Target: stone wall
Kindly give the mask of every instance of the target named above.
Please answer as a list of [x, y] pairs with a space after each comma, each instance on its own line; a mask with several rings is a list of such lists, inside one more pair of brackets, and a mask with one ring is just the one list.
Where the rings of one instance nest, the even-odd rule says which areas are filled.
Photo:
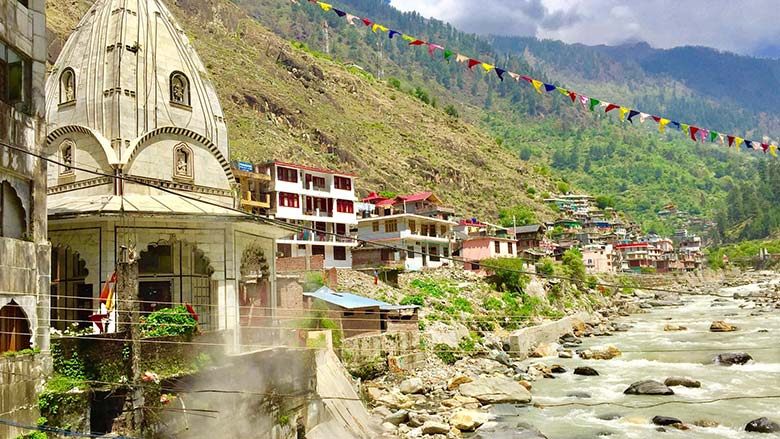
[[300, 272], [314, 270], [322, 270], [324, 266], [324, 255], [313, 255], [309, 257], [311, 259], [308, 268], [306, 262], [307, 257], [296, 257], [276, 258], [276, 268], [278, 273], [289, 272]]
[[402, 332], [389, 332], [371, 335], [364, 335], [343, 339], [340, 350], [341, 358], [346, 368], [353, 374], [359, 376], [369, 375], [387, 370], [389, 361], [397, 366], [403, 363], [405, 369], [413, 369], [418, 365], [414, 355], [420, 344], [420, 331], [404, 331]]
[[[37, 395], [42, 389], [45, 381], [45, 377], [51, 369], [51, 358], [46, 352], [13, 356], [0, 356], [0, 411], [5, 419], [11, 419], [17, 422], [28, 425], [36, 425], [36, 420], [40, 416], [37, 403], [38, 399]], [[25, 434], [30, 431], [0, 424], [0, 438], [12, 438], [18, 435]]]
[[589, 315], [583, 312], [573, 316], [568, 316], [555, 321], [521, 329], [513, 332], [509, 335], [510, 353], [518, 359], [523, 359], [527, 358], [529, 352], [537, 345], [543, 343], [551, 343], [556, 341], [563, 335], [573, 332], [574, 327], [590, 320]]

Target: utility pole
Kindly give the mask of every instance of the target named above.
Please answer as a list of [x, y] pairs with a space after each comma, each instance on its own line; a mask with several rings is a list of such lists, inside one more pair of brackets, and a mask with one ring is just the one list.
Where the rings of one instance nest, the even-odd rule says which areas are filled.
[[117, 312], [118, 316], [117, 331], [130, 336], [132, 359], [131, 370], [132, 374], [131, 385], [132, 396], [129, 425], [134, 433], [140, 435], [143, 427], [143, 412], [144, 400], [141, 379], [140, 361], [141, 353], [140, 330], [140, 307], [138, 293], [138, 264], [127, 247], [122, 246], [120, 250], [120, 257], [117, 266]]
[[330, 56], [329, 47], [329, 29], [328, 24], [326, 20], [324, 20], [322, 26], [324, 38], [325, 46], [325, 53]]

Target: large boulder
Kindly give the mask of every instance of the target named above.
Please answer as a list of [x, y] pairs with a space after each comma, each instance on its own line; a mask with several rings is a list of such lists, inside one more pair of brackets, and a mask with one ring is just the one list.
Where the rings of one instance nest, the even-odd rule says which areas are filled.
[[712, 361], [717, 364], [730, 366], [736, 364], [742, 365], [752, 360], [752, 358], [749, 354], [742, 352], [729, 352], [718, 354]]
[[665, 385], [671, 387], [676, 386], [680, 386], [692, 388], [697, 388], [701, 387], [700, 381], [687, 377], [668, 377], [664, 382]]
[[409, 414], [408, 410], [403, 409], [395, 412], [384, 418], [384, 422], [390, 423], [396, 426], [400, 425], [399, 424], [407, 422], [408, 418], [409, 418]]
[[538, 358], [556, 356], [560, 346], [556, 343], [542, 343], [535, 347], [533, 351], [529, 353], [529, 357], [534, 358]]
[[673, 417], [661, 416], [656, 416], [652, 418], [652, 424], [663, 426], [667, 426], [677, 424], [682, 424], [681, 420]]
[[664, 384], [654, 380], [642, 380], [644, 381], [639, 381], [632, 384], [624, 391], [624, 394], [637, 395], [672, 395], [674, 394], [673, 390], [668, 387]]
[[607, 346], [607, 347], [587, 349], [586, 350], [578, 351], [578, 355], [583, 359], [609, 360], [617, 357], [622, 355], [621, 351], [617, 347], [613, 346]]
[[422, 425], [421, 429], [422, 433], [427, 435], [442, 434], [446, 434], [450, 431], [450, 427], [447, 423], [441, 422], [431, 421], [427, 421]]
[[471, 432], [485, 423], [491, 420], [493, 416], [487, 413], [471, 410], [461, 410], [452, 414], [449, 420], [450, 425], [461, 431]]
[[770, 433], [780, 432], [780, 424], [772, 421], [765, 417], [763, 417], [751, 421], [746, 425], [745, 430], [749, 432]]
[[471, 382], [474, 380], [468, 376], [464, 375], [459, 375], [452, 378], [447, 381], [447, 390], [456, 390], [460, 385]]
[[710, 332], [729, 332], [736, 331], [738, 328], [723, 321], [713, 321], [710, 327]]
[[425, 335], [426, 341], [429, 346], [434, 346], [442, 344], [454, 349], [457, 349], [462, 338], [470, 336], [468, 328], [461, 324], [457, 323], [448, 324], [438, 321], [433, 321], [426, 326]]
[[576, 367], [573, 373], [576, 375], [589, 376], [598, 376], [599, 374], [596, 370], [590, 367], [586, 366], [579, 366], [581, 367]]
[[526, 403], [530, 402], [532, 398], [530, 392], [524, 387], [518, 383], [508, 378], [502, 377], [479, 377], [472, 382], [460, 385], [460, 393], [464, 396], [475, 398], [485, 404], [512, 403]]
[[512, 424], [514, 423], [499, 423], [491, 421], [484, 424], [480, 427], [472, 437], [472, 439], [547, 439], [547, 437], [535, 429], [522, 423]]
[[423, 383], [421, 379], [415, 377], [404, 380], [400, 384], [399, 389], [401, 393], [406, 394], [414, 394], [423, 393], [424, 389]]

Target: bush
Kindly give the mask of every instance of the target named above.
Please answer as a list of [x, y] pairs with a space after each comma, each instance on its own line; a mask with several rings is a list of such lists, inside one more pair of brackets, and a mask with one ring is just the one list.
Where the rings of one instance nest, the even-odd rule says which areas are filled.
[[191, 335], [196, 333], [198, 324], [194, 317], [188, 312], [185, 306], [180, 305], [172, 308], [164, 308], [153, 312], [143, 319], [140, 328], [143, 337], [156, 337], [186, 335]]
[[39, 431], [35, 431], [35, 432], [28, 433], [23, 435], [19, 435], [14, 439], [47, 439], [47, 435], [43, 432]]
[[572, 248], [563, 253], [562, 260], [563, 270], [565, 275], [578, 283], [584, 282], [586, 274], [582, 254], [578, 249]]
[[482, 307], [486, 310], [499, 310], [503, 307], [503, 303], [498, 298], [492, 297], [488, 297], [484, 299], [483, 298], [483, 302]]
[[524, 272], [524, 268], [523, 261], [518, 258], [495, 258], [487, 260], [480, 261], [480, 266], [492, 273], [487, 279], [494, 287], [498, 291], [522, 292], [522, 291], [528, 283], [529, 278]]
[[555, 270], [554, 261], [550, 258], [547, 257], [540, 259], [536, 265], [536, 269], [537, 273], [543, 276], [550, 276], [554, 275]]
[[387, 81], [390, 86], [396, 89], [401, 89], [401, 81], [398, 79], [393, 77], [389, 77]]
[[303, 288], [304, 292], [311, 292], [315, 291], [324, 285], [324, 281], [322, 272], [318, 271], [310, 271], [305, 273], [304, 277], [304, 281]]
[[416, 305], [422, 307], [426, 304], [424, 298], [421, 294], [411, 294], [406, 296], [401, 300], [400, 305]]
[[451, 104], [448, 104], [444, 109], [445, 113], [452, 117], [457, 118], [459, 118], [459, 113], [455, 107]]
[[446, 364], [452, 365], [456, 362], [458, 358], [453, 352], [452, 348], [445, 344], [438, 344], [433, 347], [433, 353], [442, 361]]
[[586, 282], [586, 286], [590, 289], [594, 289], [598, 286], [599, 280], [595, 276], [591, 275], [587, 277]]

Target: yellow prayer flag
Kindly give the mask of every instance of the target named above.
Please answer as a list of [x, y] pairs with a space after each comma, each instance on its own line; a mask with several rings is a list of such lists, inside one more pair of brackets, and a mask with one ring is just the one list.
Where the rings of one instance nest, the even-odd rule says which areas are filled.
[[687, 134], [689, 133], [689, 125], [680, 123], [680, 126], [683, 131]]
[[744, 139], [742, 138], [736, 137], [735, 140], [735, 146], [737, 150], [739, 150], [739, 146], [744, 142]]
[[770, 154], [775, 157], [779, 156], [778, 155], [776, 151], [777, 149], [777, 145], [770, 145]]
[[377, 31], [377, 30], [381, 30], [383, 32], [387, 32], [389, 29], [386, 27], [376, 23], [372, 25], [372, 30], [375, 34]]
[[495, 66], [486, 63], [482, 63], [482, 64], [483, 69], [487, 72], [490, 72], [494, 67]]
[[532, 80], [532, 83], [534, 87], [539, 94], [542, 94], [541, 88], [543, 84], [543, 82], [538, 80], [534, 80], [536, 79]]
[[659, 132], [663, 133], [665, 132], [664, 129], [666, 125], [668, 125], [671, 121], [668, 119], [661, 118], [659, 121]]
[[323, 10], [327, 12], [328, 11], [334, 7], [330, 4], [329, 4], [322, 2], [317, 2], [317, 3]]
[[561, 87], [556, 87], [556, 88], [561, 94], [565, 96], [569, 96], [569, 91]]
[[624, 121], [625, 119], [625, 115], [631, 110], [629, 109], [624, 107], [620, 107], [619, 110], [619, 117], [621, 121]]
[[412, 42], [418, 40], [415, 38], [404, 34], [402, 37], [404, 40]]

